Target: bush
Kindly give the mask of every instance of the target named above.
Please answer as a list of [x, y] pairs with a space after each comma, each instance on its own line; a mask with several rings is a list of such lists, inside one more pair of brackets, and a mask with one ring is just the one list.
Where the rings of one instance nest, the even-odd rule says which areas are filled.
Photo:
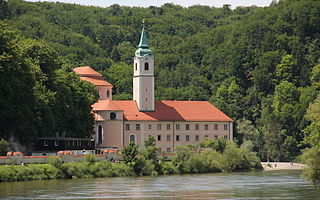
[[61, 169], [63, 162], [61, 158], [62, 157], [48, 157], [48, 164], [49, 164], [58, 169]]
[[179, 173], [179, 172], [176, 166], [171, 162], [163, 162], [162, 165], [162, 169], [161, 173], [165, 175], [175, 174]]
[[111, 161], [100, 161], [102, 162], [97, 162], [92, 165], [90, 169], [90, 174], [94, 176], [95, 177], [109, 177], [116, 176], [114, 172], [113, 173], [112, 164], [109, 162]]
[[307, 148], [303, 153], [302, 158], [305, 164], [306, 162], [307, 166], [306, 168], [304, 168], [303, 176], [309, 180], [312, 184], [319, 186], [320, 184], [320, 150], [319, 146], [315, 146], [317, 147]]
[[0, 166], [0, 181], [12, 181], [33, 180], [37, 180], [52, 179], [61, 178], [61, 174], [59, 170], [51, 165], [47, 164], [31, 164], [29, 165], [12, 165]]
[[135, 175], [134, 171], [133, 171], [132, 167], [129, 166], [124, 163], [112, 163], [112, 169], [113, 169], [115, 174], [117, 174], [117, 176], [131, 176]]
[[90, 169], [86, 163], [82, 162], [69, 162], [71, 163], [66, 163], [62, 165], [62, 170], [66, 177], [69, 178], [79, 178], [90, 177]]
[[209, 171], [204, 159], [203, 158], [202, 154], [198, 155], [199, 154], [193, 154], [188, 160], [186, 163], [188, 170], [189, 170], [188, 173], [202, 173], [207, 172]]
[[89, 163], [91, 165], [95, 163], [96, 162], [96, 158], [94, 154], [87, 154], [86, 156], [85, 154], [84, 161]]

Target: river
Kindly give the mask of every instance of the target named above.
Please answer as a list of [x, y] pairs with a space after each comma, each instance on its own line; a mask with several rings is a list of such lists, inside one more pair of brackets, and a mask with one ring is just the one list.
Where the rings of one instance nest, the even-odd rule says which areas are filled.
[[302, 170], [294, 170], [290, 171], [269, 171], [257, 172], [235, 173], [221, 173], [207, 174], [185, 175], [162, 176], [152, 177], [131, 177], [101, 178], [57, 180], [35, 181], [11, 182], [0, 183], [0, 199], [296, 199], [303, 200], [320, 198], [320, 191], [315, 189], [305, 180], [300, 177]]

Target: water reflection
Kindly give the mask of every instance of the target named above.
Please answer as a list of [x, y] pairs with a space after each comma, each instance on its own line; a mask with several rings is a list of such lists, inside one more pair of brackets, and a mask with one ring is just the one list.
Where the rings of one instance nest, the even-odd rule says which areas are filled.
[[188, 175], [183, 175], [151, 177], [137, 177], [86, 179], [66, 180], [33, 181], [0, 183], [0, 199], [316, 199], [320, 196], [320, 192], [316, 190], [303, 179], [300, 178], [301, 171], [269, 171], [267, 172], [239, 173], [228, 173]]

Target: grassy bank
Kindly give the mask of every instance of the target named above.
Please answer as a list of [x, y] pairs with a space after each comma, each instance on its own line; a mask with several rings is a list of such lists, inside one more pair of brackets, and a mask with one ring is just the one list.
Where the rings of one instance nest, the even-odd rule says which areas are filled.
[[[245, 145], [238, 147], [233, 143], [228, 143], [221, 149], [207, 148], [200, 151], [195, 151], [194, 149], [186, 147], [181, 147], [177, 149], [177, 153], [171, 161], [166, 161], [166, 158], [159, 159], [156, 153], [156, 147], [150, 146], [142, 150], [138, 157], [136, 149], [129, 149], [131, 154], [128, 158], [124, 155], [126, 161], [117, 163], [111, 162], [107, 160], [97, 162], [94, 155], [90, 154], [85, 157], [84, 161], [78, 162], [63, 163], [61, 158], [50, 158], [48, 164], [11, 165], [6, 165], [0, 166], [0, 181], [12, 181], [35, 180], [58, 179], [83, 178], [90, 177], [108, 177], [131, 176], [156, 175], [181, 174], [219, 172], [248, 171], [262, 168], [258, 157], [253, 152], [249, 151], [249, 147]], [[134, 143], [130, 146], [135, 148]]]

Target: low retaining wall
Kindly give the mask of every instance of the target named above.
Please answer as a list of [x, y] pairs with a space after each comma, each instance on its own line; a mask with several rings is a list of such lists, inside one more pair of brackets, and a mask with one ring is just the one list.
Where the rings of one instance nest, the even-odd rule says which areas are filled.
[[[86, 155], [60, 155], [58, 156], [0, 156], [0, 165], [10, 164], [14, 164], [18, 165], [23, 164], [39, 164], [48, 163], [48, 158], [60, 157], [64, 163], [73, 162], [79, 162], [83, 160], [85, 156]], [[115, 154], [95, 154], [96, 159], [97, 161], [108, 160], [122, 160], [122, 156]]]

